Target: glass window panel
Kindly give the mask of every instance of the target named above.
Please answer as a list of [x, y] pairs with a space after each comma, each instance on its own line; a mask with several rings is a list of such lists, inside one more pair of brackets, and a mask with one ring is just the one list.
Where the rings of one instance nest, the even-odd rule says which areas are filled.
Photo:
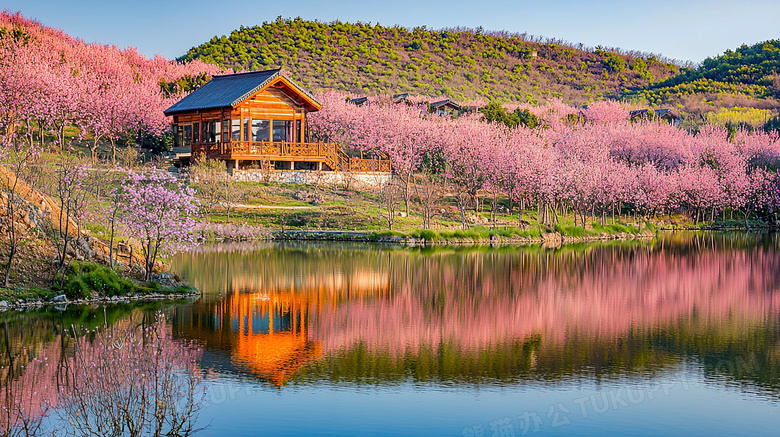
[[287, 121], [285, 121], [285, 137], [286, 137], [285, 141], [289, 142], [293, 142], [294, 140], [294, 122], [291, 120]]
[[266, 120], [252, 119], [252, 137], [253, 141], [268, 141], [270, 134], [270, 121]]
[[231, 122], [231, 137], [232, 141], [240, 141], [241, 127], [241, 120], [239, 119], [232, 119]]
[[272, 138], [274, 142], [281, 141], [286, 141], [286, 125], [285, 121], [273, 120], [272, 124], [273, 128], [273, 138]]
[[179, 147], [182, 145], [183, 139], [182, 137], [183, 133], [183, 128], [182, 126], [178, 124], [174, 126], [174, 147]]
[[192, 125], [184, 125], [183, 140], [182, 144], [183, 146], [187, 146], [191, 145], [192, 137]]

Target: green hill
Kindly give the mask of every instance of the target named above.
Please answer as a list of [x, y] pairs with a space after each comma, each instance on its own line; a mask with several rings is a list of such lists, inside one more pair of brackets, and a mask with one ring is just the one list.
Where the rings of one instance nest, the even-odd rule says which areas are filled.
[[697, 69], [683, 68], [678, 75], [647, 86], [639, 90], [628, 90], [623, 97], [630, 100], [635, 100], [657, 106], [668, 106], [675, 105], [684, 112], [704, 118], [723, 120], [730, 118], [737, 123], [757, 125], [779, 108], [780, 90], [780, 40], [771, 40], [750, 46], [744, 45], [734, 51], [728, 50], [722, 55], [704, 60]]
[[464, 29], [431, 30], [424, 27], [409, 29], [397, 26], [387, 27], [377, 24], [325, 23], [280, 17], [276, 21], [234, 31], [228, 36], [214, 37], [209, 41], [188, 51], [180, 61], [195, 59], [234, 69], [257, 70], [279, 67], [286, 68], [296, 80], [314, 90], [333, 89], [358, 94], [388, 94], [406, 92], [434, 97], [440, 95], [460, 100], [482, 99], [509, 102], [534, 102], [557, 97], [576, 105], [608, 97], [618, 97], [626, 89], [639, 89], [656, 80], [664, 80], [676, 74], [680, 68], [653, 56], [602, 50], [583, 50], [561, 42], [528, 37], [523, 35]]

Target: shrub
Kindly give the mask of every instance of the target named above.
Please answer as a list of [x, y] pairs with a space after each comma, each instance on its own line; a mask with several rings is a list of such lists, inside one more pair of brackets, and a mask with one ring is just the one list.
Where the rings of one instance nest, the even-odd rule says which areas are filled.
[[133, 282], [127, 279], [119, 277], [114, 271], [106, 267], [91, 263], [74, 261], [64, 275], [60, 288], [65, 293], [68, 298], [75, 299], [88, 297], [94, 293], [107, 296], [115, 296], [133, 293], [138, 288]]
[[564, 226], [557, 223], [554, 228], [556, 232], [557, 232], [564, 236], [573, 237], [583, 237], [586, 233], [585, 229], [575, 226]]
[[434, 241], [438, 239], [438, 235], [435, 231], [424, 229], [426, 230], [420, 230], [416, 231], [411, 234], [412, 237], [422, 239], [426, 241]]

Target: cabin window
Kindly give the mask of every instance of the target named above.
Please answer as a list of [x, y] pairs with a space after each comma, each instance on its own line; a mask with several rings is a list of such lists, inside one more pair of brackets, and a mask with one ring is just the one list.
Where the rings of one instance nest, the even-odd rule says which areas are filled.
[[229, 138], [230, 132], [230, 120], [223, 120], [222, 127], [223, 142], [228, 142], [230, 137]]
[[273, 141], [282, 141], [293, 142], [293, 121], [275, 120], [273, 122]]
[[220, 122], [216, 121], [203, 122], [203, 143], [215, 143], [219, 139], [220, 129]]
[[178, 124], [177, 124], [175, 125], [174, 126], [174, 142], [173, 146], [176, 147], [180, 147], [182, 144], [183, 126]]
[[240, 141], [241, 127], [241, 120], [239, 119], [232, 119], [231, 122], [231, 135], [232, 141]]
[[192, 127], [192, 143], [196, 144], [200, 143], [200, 123], [194, 123]]
[[270, 134], [270, 121], [266, 120], [252, 119], [252, 141], [268, 141]]
[[192, 125], [184, 125], [183, 127], [182, 146], [190, 146], [192, 142]]

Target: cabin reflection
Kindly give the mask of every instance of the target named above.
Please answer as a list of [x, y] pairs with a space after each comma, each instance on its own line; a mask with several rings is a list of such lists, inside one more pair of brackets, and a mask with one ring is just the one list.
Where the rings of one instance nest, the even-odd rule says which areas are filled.
[[[357, 273], [348, 278], [343, 278], [340, 274], [323, 281], [323, 277], [316, 277], [308, 284], [292, 284], [282, 277], [277, 284], [268, 286], [270, 291], [256, 291], [238, 278], [233, 278], [234, 288], [226, 293], [221, 299], [202, 299], [189, 306], [177, 307], [174, 314], [173, 331], [174, 335], [195, 340], [204, 347], [204, 357], [222, 370], [227, 370], [239, 373], [247, 372], [278, 386], [282, 385], [306, 364], [322, 356], [322, 346], [319, 340], [312, 337], [310, 330], [310, 314], [336, 305], [340, 302], [385, 296], [389, 295], [389, 282], [388, 275]], [[335, 288], [322, 283], [339, 284]], [[282, 283], [290, 288], [281, 290]]]

